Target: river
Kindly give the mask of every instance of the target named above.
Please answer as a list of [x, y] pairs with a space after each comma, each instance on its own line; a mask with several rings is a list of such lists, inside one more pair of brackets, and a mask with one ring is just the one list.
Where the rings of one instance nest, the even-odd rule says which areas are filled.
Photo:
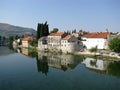
[[18, 49], [13, 51], [6, 47], [0, 47], [0, 90], [120, 90], [120, 62], [116, 60], [117, 61], [104, 60], [91, 58], [82, 56], [64, 55], [55, 54], [38, 52], [38, 53], [32, 51], [27, 49]]

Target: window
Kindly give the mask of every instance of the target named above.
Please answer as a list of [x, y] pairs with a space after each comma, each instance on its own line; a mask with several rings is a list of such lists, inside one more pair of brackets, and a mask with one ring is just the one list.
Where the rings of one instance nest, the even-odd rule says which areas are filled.
[[47, 40], [42, 40], [42, 44], [47, 44]]

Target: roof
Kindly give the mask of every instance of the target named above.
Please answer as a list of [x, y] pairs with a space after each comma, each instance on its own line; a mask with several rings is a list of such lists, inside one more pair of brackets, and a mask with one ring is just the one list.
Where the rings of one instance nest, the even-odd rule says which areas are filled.
[[65, 33], [63, 32], [58, 32], [54, 33], [52, 33], [48, 36], [61, 36]]
[[84, 35], [84, 37], [89, 38], [105, 38], [106, 39], [110, 33], [111, 32], [96, 32], [94, 33], [89, 33]]
[[71, 35], [68, 35], [63, 38], [61, 39], [63, 40], [67, 40], [71, 38]]
[[23, 38], [22, 41], [31, 41], [35, 38], [33, 37], [30, 36]]

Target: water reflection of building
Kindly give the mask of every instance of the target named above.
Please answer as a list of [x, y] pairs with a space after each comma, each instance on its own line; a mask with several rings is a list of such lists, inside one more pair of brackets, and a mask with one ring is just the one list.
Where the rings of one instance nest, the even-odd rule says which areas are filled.
[[89, 70], [99, 73], [103, 74], [107, 74], [107, 66], [108, 66], [110, 62], [106, 60], [103, 60], [91, 58], [87, 58], [81, 63], [85, 64], [85, 65]]
[[[55, 55], [51, 53], [46, 53], [38, 52], [38, 60], [39, 62], [38, 63], [44, 62], [43, 63], [47, 62], [48, 66], [59, 69], [65, 71], [69, 69], [73, 69], [80, 63], [82, 59], [81, 60], [79, 59], [75, 59], [75, 57], [71, 55], [56, 55], [55, 53]], [[37, 67], [39, 68], [42, 66]]]
[[22, 54], [23, 54], [27, 56], [29, 56], [29, 52], [28, 49], [24, 48], [20, 49], [22, 50]]
[[37, 52], [34, 50], [33, 50], [26, 48], [21, 48], [21, 53], [26, 56], [33, 58], [37, 56]]
[[47, 74], [49, 71], [49, 67], [52, 67], [57, 69], [62, 70], [64, 71], [73, 69], [79, 64], [84, 64], [87, 69], [93, 72], [99, 73], [102, 74], [115, 76], [120, 77], [120, 61], [112, 61], [99, 59], [89, 58], [84, 58], [71, 55], [59, 55], [51, 53], [46, 53], [38, 52], [37, 62], [37, 66], [38, 72], [43, 72], [41, 73]]

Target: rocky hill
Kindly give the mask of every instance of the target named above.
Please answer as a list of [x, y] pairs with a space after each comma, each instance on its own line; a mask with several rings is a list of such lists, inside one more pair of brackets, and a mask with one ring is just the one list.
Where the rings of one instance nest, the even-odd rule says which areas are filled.
[[0, 36], [14, 36], [18, 35], [21, 36], [27, 34], [32, 34], [36, 35], [36, 31], [34, 29], [30, 28], [28, 28], [17, 26], [12, 25], [4, 23], [0, 23]]

